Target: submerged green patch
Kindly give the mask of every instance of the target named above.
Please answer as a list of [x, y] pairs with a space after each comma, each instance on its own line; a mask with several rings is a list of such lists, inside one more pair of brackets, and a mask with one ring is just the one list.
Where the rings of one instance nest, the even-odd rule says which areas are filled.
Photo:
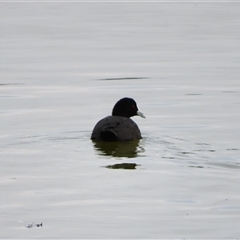
[[119, 163], [121, 164], [116, 164], [104, 166], [107, 168], [114, 169], [125, 169], [132, 170], [136, 169], [137, 166], [140, 166], [135, 163]]

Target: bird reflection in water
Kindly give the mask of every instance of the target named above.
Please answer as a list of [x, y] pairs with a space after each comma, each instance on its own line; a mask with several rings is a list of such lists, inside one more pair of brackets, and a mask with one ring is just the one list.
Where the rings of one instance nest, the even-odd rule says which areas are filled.
[[138, 157], [140, 153], [144, 152], [144, 151], [143, 147], [140, 147], [139, 144], [139, 140], [134, 140], [136, 141], [118, 142], [94, 142], [94, 145], [95, 149], [99, 155], [109, 156], [116, 157], [121, 157], [134, 158]]
[[104, 166], [107, 168], [114, 169], [122, 169], [135, 170], [137, 166], [141, 166], [139, 165], [138, 165], [135, 163], [120, 163], [116, 164]]

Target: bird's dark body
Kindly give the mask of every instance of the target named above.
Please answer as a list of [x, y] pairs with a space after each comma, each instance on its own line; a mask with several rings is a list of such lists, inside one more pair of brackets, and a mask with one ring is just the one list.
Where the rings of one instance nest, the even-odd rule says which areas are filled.
[[141, 133], [136, 123], [131, 119], [126, 117], [118, 116], [107, 116], [99, 121], [95, 126], [92, 133], [91, 138], [94, 141], [127, 141], [138, 140], [142, 138]]
[[141, 117], [145, 118], [144, 114], [139, 111], [136, 103], [134, 99], [125, 97], [119, 100], [114, 106], [112, 112], [112, 116], [108, 116], [100, 120], [95, 126], [92, 132], [91, 139], [94, 141], [104, 141], [108, 142], [119, 141], [129, 141], [138, 140], [142, 138], [141, 133], [136, 123], [129, 118], [137, 115]]

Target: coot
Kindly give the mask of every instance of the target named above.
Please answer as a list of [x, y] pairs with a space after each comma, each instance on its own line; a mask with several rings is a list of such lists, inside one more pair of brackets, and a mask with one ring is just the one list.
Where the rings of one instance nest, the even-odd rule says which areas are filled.
[[119, 100], [115, 105], [112, 111], [112, 115], [104, 118], [99, 121], [95, 126], [92, 132], [91, 139], [94, 141], [109, 141], [107, 142], [116, 141], [127, 141], [138, 140], [142, 138], [141, 133], [137, 125], [130, 117], [137, 115], [141, 117], [145, 118], [144, 114], [139, 111], [136, 102], [131, 98], [126, 97]]

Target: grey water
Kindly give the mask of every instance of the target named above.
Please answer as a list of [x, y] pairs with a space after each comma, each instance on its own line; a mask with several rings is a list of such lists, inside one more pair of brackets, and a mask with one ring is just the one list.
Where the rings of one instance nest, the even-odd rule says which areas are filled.
[[[239, 3], [203, 3], [195, 2], [175, 3], [85, 2], [48, 2], [0, 2], [1, 31], [0, 124], [0, 238], [7, 238], [240, 238], [240, 232], [240, 173], [240, 67], [240, 24]], [[138, 142], [116, 143], [95, 143], [90, 140], [91, 132], [97, 121], [110, 114], [115, 102], [125, 96], [134, 98], [147, 119], [132, 117], [141, 130], [143, 138]]]

